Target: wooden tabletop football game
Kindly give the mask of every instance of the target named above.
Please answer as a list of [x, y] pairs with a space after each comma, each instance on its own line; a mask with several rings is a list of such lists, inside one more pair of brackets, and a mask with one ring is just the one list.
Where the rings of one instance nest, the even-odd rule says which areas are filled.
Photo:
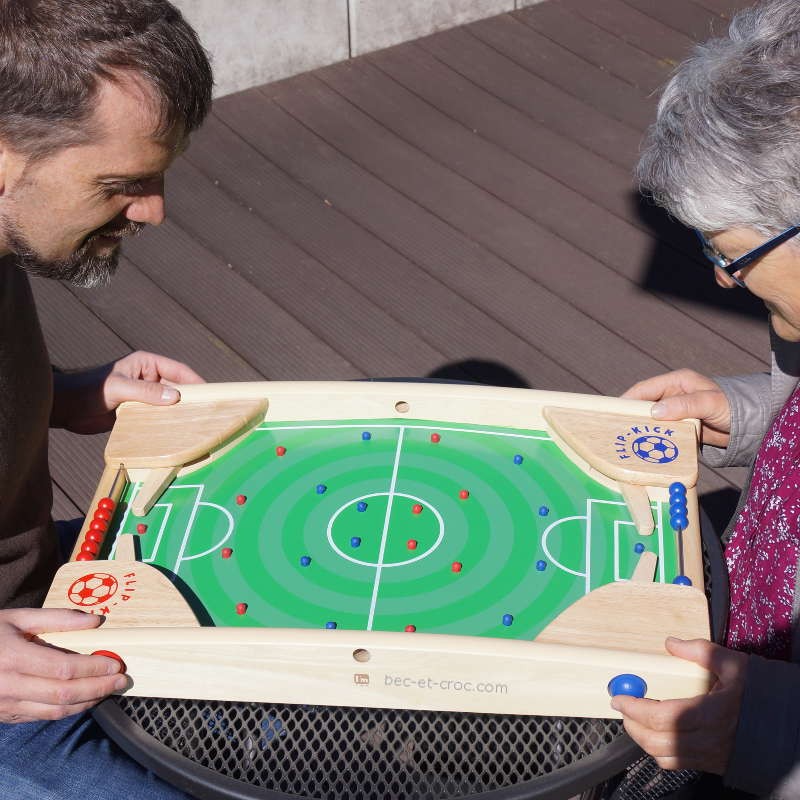
[[699, 667], [666, 654], [665, 637], [709, 638], [697, 502], [697, 424], [693, 421], [662, 424], [649, 418], [649, 403], [604, 397], [452, 384], [275, 382], [186, 386], [176, 406], [122, 405], [108, 444], [98, 490], [70, 561], [59, 570], [44, 605], [101, 613], [106, 620], [97, 630], [47, 634], [46, 641], [72, 651], [111, 654], [123, 662], [132, 685], [126, 693], [141, 696], [610, 718], [609, 693], [623, 692], [661, 699], [704, 693], [710, 677]]

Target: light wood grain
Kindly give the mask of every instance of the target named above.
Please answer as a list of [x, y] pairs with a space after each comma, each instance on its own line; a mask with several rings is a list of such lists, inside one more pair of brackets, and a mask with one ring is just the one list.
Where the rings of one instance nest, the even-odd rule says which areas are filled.
[[[118, 560], [96, 560], [92, 561], [69, 562], [59, 569], [44, 601], [44, 607], [78, 609], [105, 616], [104, 628], [119, 628], [128, 629], [147, 626], [154, 626], [175, 628], [200, 626], [197, 619], [183, 596], [166, 576], [156, 568], [138, 561]], [[117, 588], [107, 601], [93, 605], [83, 605], [70, 599], [75, 581], [98, 575], [110, 575], [116, 580]]]
[[[543, 412], [552, 429], [564, 443], [589, 463], [592, 468], [613, 479], [639, 485], [667, 486], [674, 481], [680, 481], [688, 487], [695, 486], [698, 472], [696, 427], [690, 422], [658, 422], [647, 416], [622, 419], [619, 415], [580, 409], [548, 407]], [[650, 434], [667, 438], [677, 446], [678, 456], [667, 464], [649, 463], [632, 455], [628, 448], [628, 442], [634, 437]]]
[[471, 637], [336, 630], [328, 631], [240, 628], [100, 630], [47, 634], [49, 643], [81, 653], [105, 648], [121, 656], [134, 683], [128, 693], [154, 697], [196, 697], [253, 702], [277, 702], [502, 713], [608, 717], [620, 716], [610, 708], [606, 687], [612, 676], [632, 672], [646, 680], [649, 698], [661, 699], [702, 694], [709, 688], [709, 675], [696, 664], [664, 655], [584, 647]]
[[554, 620], [535, 638], [537, 642], [567, 643], [589, 647], [612, 647], [616, 650], [656, 653], [667, 653], [663, 642], [667, 636], [691, 639], [710, 637], [707, 601], [703, 591], [692, 586], [628, 581], [604, 585], [581, 597]]
[[216, 449], [243, 430], [256, 424], [263, 419], [267, 404], [263, 398], [243, 398], [234, 396], [229, 397], [222, 403], [212, 401], [188, 403], [183, 401], [171, 406], [154, 406], [137, 403], [124, 403], [117, 412], [117, 420], [106, 448], [106, 463], [124, 463], [126, 467], [161, 467], [180, 466], [199, 458]]

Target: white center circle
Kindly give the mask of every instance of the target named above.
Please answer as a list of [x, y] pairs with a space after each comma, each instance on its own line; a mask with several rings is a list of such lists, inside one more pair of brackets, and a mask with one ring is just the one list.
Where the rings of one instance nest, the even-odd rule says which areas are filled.
[[[443, 519], [439, 511], [433, 506], [426, 503], [422, 498], [402, 493], [378, 492], [357, 497], [346, 503], [336, 510], [329, 520], [327, 528], [327, 538], [332, 549], [341, 557], [353, 563], [374, 568], [380, 567], [385, 568], [405, 566], [430, 556], [440, 545], [444, 537], [445, 528]], [[416, 556], [400, 562], [391, 563], [366, 561], [356, 558], [342, 550], [334, 541], [332, 529], [339, 515], [354, 504], [376, 497], [390, 497], [390, 501], [387, 507], [387, 513], [391, 512], [392, 505], [391, 500], [397, 497], [409, 499], [418, 503], [431, 512], [436, 517], [439, 527], [439, 534], [434, 543], [423, 552]], [[384, 531], [388, 531], [388, 525], [385, 519]], [[381, 554], [385, 548], [381, 548]]]

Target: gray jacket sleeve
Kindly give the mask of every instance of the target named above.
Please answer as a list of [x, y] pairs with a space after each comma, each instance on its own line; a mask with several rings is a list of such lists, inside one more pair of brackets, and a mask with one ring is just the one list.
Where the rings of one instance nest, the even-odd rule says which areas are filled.
[[768, 660], [759, 656], [750, 656], [738, 725], [733, 749], [724, 778], [725, 785], [774, 800], [796, 800], [800, 795], [800, 665], [781, 661]]
[[711, 467], [748, 466], [753, 462], [762, 438], [775, 414], [779, 411], [797, 385], [800, 374], [800, 343], [788, 342], [777, 337], [770, 327], [771, 347], [771, 373], [766, 373], [728, 377], [715, 377], [729, 402], [731, 413], [731, 438], [727, 448], [703, 446], [701, 453], [703, 461]]

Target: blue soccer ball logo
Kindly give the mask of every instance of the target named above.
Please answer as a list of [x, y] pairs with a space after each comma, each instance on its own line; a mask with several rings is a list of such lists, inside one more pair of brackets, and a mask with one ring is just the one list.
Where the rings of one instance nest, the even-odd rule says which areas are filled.
[[673, 442], [664, 437], [656, 435], [641, 436], [632, 442], [632, 451], [640, 458], [645, 461], [650, 463], [661, 464], [668, 463], [675, 460], [678, 455], [678, 449]]

